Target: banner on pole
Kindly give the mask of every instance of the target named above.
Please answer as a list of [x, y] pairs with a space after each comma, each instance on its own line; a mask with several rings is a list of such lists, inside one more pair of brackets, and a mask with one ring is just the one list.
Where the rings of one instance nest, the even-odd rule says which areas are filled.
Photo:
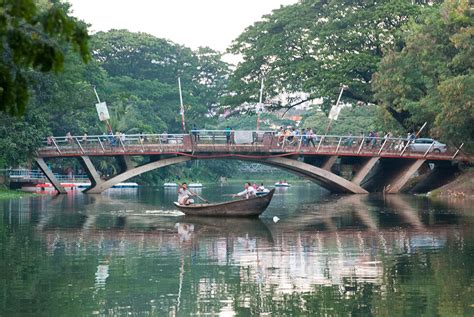
[[328, 118], [331, 120], [337, 121], [339, 115], [342, 109], [342, 106], [332, 106], [332, 107], [329, 114]]
[[110, 119], [110, 118], [106, 102], [101, 102], [96, 104], [97, 113], [100, 121], [105, 121]]

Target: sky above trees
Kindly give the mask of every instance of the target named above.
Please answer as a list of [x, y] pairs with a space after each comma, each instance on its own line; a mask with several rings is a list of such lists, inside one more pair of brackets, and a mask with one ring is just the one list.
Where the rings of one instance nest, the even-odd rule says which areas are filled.
[[111, 29], [127, 29], [133, 32], [145, 32], [160, 38], [165, 38], [177, 43], [196, 49], [200, 46], [207, 46], [222, 52], [242, 33], [244, 29], [260, 19], [262, 15], [270, 14], [272, 10], [284, 5], [296, 3], [298, 0], [202, 0], [198, 1], [190, 0], [157, 1], [147, 0], [103, 0], [99, 1], [93, 0], [68, 0], [72, 5], [73, 15], [91, 24], [90, 31], [107, 31]]

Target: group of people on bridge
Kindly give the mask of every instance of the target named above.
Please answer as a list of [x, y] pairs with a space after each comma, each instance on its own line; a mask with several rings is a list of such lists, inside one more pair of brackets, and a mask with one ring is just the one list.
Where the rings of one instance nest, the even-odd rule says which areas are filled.
[[[290, 146], [311, 147], [315, 147], [321, 144], [327, 146], [329, 136], [320, 134], [316, 134], [312, 128], [300, 128], [289, 126], [287, 127], [281, 127], [275, 131], [252, 131], [253, 137], [252, 144], [263, 142], [264, 135], [267, 135], [274, 140], [275, 144], [280, 147]], [[399, 150], [403, 149], [407, 144], [415, 140], [417, 136], [414, 132], [409, 132], [406, 138], [399, 137], [395, 139], [391, 132], [380, 133], [370, 129], [369, 133], [360, 132], [359, 136], [355, 136], [351, 133], [345, 136], [338, 137], [343, 141], [339, 144], [347, 147], [358, 146], [373, 149], [381, 146], [386, 143], [385, 149]], [[124, 145], [126, 141], [139, 141], [140, 144], [153, 143], [159, 143], [163, 144], [174, 143], [181, 143], [183, 139], [173, 135], [169, 135], [166, 131], [158, 135], [152, 135], [143, 133], [131, 135], [128, 135], [121, 131], [116, 131], [114, 135], [111, 130], [108, 134], [104, 133], [100, 136], [93, 139], [97, 140], [97, 138], [105, 145], [115, 146]], [[235, 130], [228, 126], [223, 130], [218, 131], [206, 130], [200, 130], [194, 125], [189, 134], [193, 143], [198, 144], [202, 138], [207, 137], [213, 143], [217, 143], [225, 141], [227, 145], [235, 144], [235, 135], [240, 130]], [[67, 132], [65, 138], [66, 143], [72, 145], [77, 143], [84, 145], [93, 140], [86, 131], [81, 137], [73, 137], [71, 133]], [[53, 146], [55, 138], [52, 136], [47, 137], [47, 146]]]

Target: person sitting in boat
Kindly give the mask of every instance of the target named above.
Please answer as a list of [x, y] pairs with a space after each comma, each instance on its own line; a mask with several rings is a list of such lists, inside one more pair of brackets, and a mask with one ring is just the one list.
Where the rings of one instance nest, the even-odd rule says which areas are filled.
[[191, 191], [187, 188], [187, 183], [185, 182], [183, 182], [181, 186], [178, 187], [178, 203], [181, 205], [188, 205], [194, 203], [194, 200], [189, 198], [192, 196], [196, 196], [196, 194]]
[[257, 190], [258, 192], [262, 192], [266, 190], [266, 189], [263, 184], [262, 182], [260, 186], [258, 186]]
[[245, 197], [246, 199], [257, 196], [256, 195], [256, 191], [254, 187], [252, 186], [250, 182], [246, 182], [244, 186], [244, 190], [243, 191], [233, 195], [233, 197]]

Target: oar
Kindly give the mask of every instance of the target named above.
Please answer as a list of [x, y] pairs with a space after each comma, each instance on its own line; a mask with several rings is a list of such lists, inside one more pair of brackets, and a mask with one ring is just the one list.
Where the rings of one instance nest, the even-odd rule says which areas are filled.
[[210, 202], [206, 199], [205, 199], [197, 194], [197, 193], [190, 191], [191, 193], [200, 199], [207, 203], [208, 203]]

